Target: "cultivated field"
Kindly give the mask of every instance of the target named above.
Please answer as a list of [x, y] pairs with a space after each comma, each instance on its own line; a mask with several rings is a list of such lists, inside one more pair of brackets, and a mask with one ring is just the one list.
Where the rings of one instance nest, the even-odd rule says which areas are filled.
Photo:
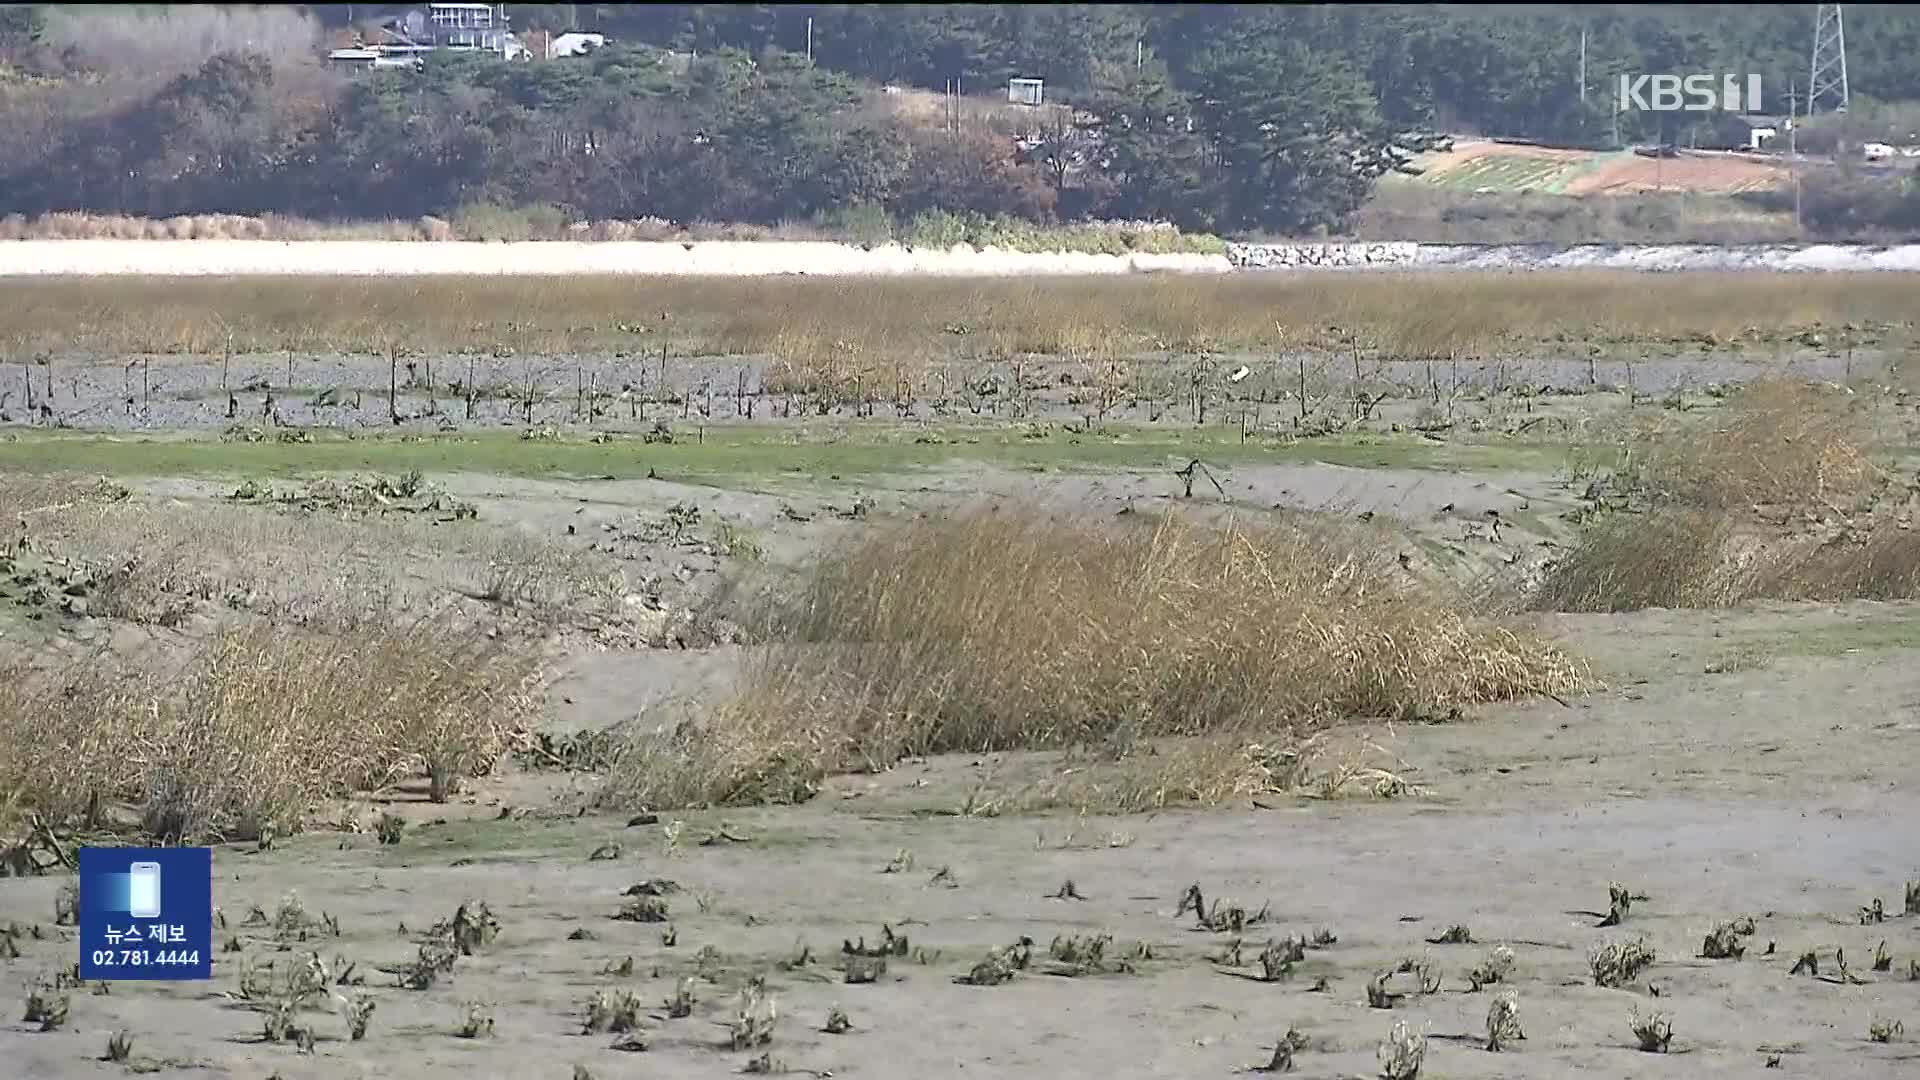
[[[537, 278], [0, 280], [0, 921], [0, 965], [19, 986], [16, 1018], [0, 1018], [0, 1059], [10, 1075], [261, 1077], [912, 1075], [1206, 1076], [1269, 1068], [1311, 1076], [1499, 1076], [1902, 1075], [1920, 1008], [1920, 853], [1910, 838], [1920, 751], [1920, 423], [1910, 276], [1454, 274], [1011, 281]], [[217, 959], [211, 984], [79, 984], [65, 899], [74, 846], [148, 839], [214, 843]]]
[[1660, 159], [1639, 156], [1629, 151], [1589, 151], [1462, 139], [1450, 149], [1420, 156], [1413, 164], [1422, 170], [1417, 183], [1458, 190], [1496, 192], [1537, 192], [1568, 195], [1631, 194], [1657, 190], [1699, 194], [1727, 194], [1778, 188], [1790, 179], [1784, 164], [1762, 156], [1712, 152], [1684, 152], [1678, 158]]

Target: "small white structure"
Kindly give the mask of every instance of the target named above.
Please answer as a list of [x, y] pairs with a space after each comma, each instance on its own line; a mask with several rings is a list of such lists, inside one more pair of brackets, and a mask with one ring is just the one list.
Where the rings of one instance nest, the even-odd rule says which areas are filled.
[[1865, 159], [1871, 161], [1880, 161], [1892, 158], [1896, 152], [1890, 144], [1875, 142], [1869, 142], [1862, 145], [1862, 152]]
[[570, 31], [552, 37], [547, 46], [547, 59], [553, 59], [584, 55], [594, 49], [605, 47], [606, 40], [603, 34], [595, 33]]
[[1008, 99], [1010, 103], [1037, 106], [1043, 104], [1043, 80], [1032, 78], [1010, 78], [1008, 85]]

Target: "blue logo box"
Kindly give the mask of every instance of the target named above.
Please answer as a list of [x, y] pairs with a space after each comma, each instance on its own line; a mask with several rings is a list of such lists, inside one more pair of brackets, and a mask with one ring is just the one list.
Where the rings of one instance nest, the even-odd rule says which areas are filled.
[[80, 929], [80, 976], [87, 980], [206, 980], [212, 978], [212, 853], [210, 848], [84, 848], [79, 851]]

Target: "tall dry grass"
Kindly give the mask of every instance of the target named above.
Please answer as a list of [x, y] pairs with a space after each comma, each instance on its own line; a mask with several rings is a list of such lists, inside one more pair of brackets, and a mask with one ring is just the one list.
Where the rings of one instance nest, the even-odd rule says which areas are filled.
[[609, 352], [783, 356], [837, 350], [877, 364], [1003, 358], [1024, 353], [1089, 358], [1217, 351], [1352, 350], [1390, 359], [1501, 354], [1550, 342], [1778, 343], [1817, 329], [1829, 347], [1910, 327], [1912, 286], [1907, 276], [1879, 273], [1806, 275], [1664, 274], [1656, 287], [1641, 273], [1567, 271], [1518, 275], [1488, 273], [1166, 276], [1030, 279], [662, 278], [329, 278], [11, 279], [0, 281], [0, 358], [23, 361], [43, 352], [111, 360], [130, 354], [249, 352], [386, 352], [394, 346], [432, 351]]
[[651, 804], [752, 801], [805, 793], [804, 780], [835, 769], [888, 766], [906, 754], [1129, 745], [1140, 739], [1297, 735], [1341, 717], [1448, 717], [1475, 703], [1574, 690], [1587, 678], [1583, 666], [1542, 640], [1467, 614], [1447, 597], [1405, 582], [1388, 547], [1371, 535], [1306, 525], [1208, 525], [1180, 516], [1137, 522], [1053, 518], [1035, 509], [1001, 509], [893, 524], [817, 566], [803, 595], [765, 621], [778, 640], [758, 657], [741, 697], [714, 715], [684, 724], [666, 744], [645, 744], [615, 774], [610, 791], [621, 801]]
[[1867, 435], [1863, 404], [1856, 396], [1790, 378], [1764, 378], [1743, 385], [1731, 398], [1723, 414], [1658, 434], [1645, 445], [1637, 480], [1658, 503], [1713, 510], [1743, 510], [1758, 506], [1816, 507], [1841, 512], [1855, 510], [1878, 489], [1884, 474], [1860, 448]]
[[1795, 601], [1891, 600], [1920, 597], [1920, 535], [1913, 532], [1914, 487], [1871, 459], [1864, 449], [1872, 437], [1867, 415], [1854, 395], [1800, 381], [1776, 379], [1752, 383], [1733, 396], [1720, 414], [1660, 432], [1640, 448], [1639, 464], [1621, 477], [1636, 507], [1603, 514], [1584, 528], [1573, 547], [1551, 565], [1531, 597], [1534, 608], [1576, 612], [1618, 612], [1650, 608], [1711, 608], [1760, 599]]
[[0, 786], [17, 810], [71, 825], [124, 804], [137, 810], [144, 830], [161, 837], [252, 837], [268, 826], [290, 832], [320, 800], [383, 786], [410, 775], [427, 775], [433, 797], [443, 799], [457, 777], [485, 772], [532, 715], [537, 662], [530, 652], [506, 642], [430, 624], [386, 622], [332, 635], [261, 623], [230, 627], [204, 642], [176, 670], [106, 653], [50, 668], [13, 660], [0, 675]]
[[1790, 210], [1769, 209], [1742, 195], [1687, 192], [1645, 192], [1619, 195], [1573, 196], [1540, 192], [1466, 192], [1415, 182], [1383, 183], [1350, 224], [1351, 235], [1359, 239], [1440, 243], [1671, 244], [1680, 243], [1725, 244], [1788, 243], [1806, 238]]

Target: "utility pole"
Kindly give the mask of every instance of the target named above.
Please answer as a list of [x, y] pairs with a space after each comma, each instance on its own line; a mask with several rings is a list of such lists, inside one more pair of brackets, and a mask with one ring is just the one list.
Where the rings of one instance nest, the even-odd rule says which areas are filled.
[[1587, 29], [1583, 25], [1580, 36], [1579, 67], [1579, 100], [1584, 114], [1587, 93]]
[[814, 18], [811, 15], [807, 17], [806, 30], [806, 59], [810, 65], [812, 61]]
[[1794, 190], [1794, 219], [1797, 232], [1802, 226], [1802, 191], [1797, 149], [1797, 80], [1790, 83], [1789, 102], [1789, 113], [1786, 119], [1789, 138], [1789, 168]]

